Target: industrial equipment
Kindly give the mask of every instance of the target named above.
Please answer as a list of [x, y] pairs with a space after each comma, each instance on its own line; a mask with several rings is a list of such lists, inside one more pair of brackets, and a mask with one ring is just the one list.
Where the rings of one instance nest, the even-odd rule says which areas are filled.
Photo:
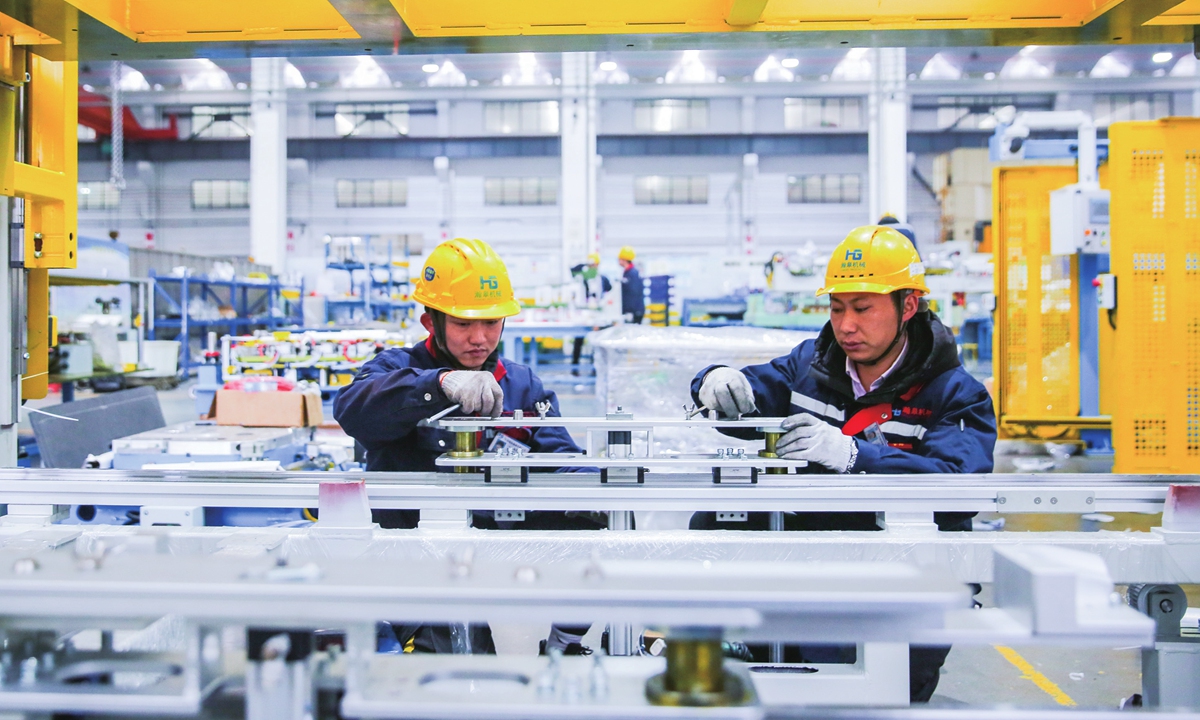
[[[1110, 418], [1101, 412], [1100, 362], [1101, 330], [1093, 281], [1108, 271], [1112, 232], [1109, 221], [1109, 191], [1100, 187], [1097, 164], [1107, 153], [1107, 142], [1099, 144], [1091, 116], [1081, 111], [1036, 111], [1017, 114], [998, 126], [990, 142], [992, 161], [998, 163], [993, 184], [995, 233], [998, 358], [999, 421], [1003, 432], [1041, 437], [1081, 438], [1089, 452], [1111, 452]], [[1076, 131], [1075, 140], [1030, 138], [1033, 130]], [[1060, 165], [1003, 164], [1014, 160], [1073, 160], [1075, 167]]]

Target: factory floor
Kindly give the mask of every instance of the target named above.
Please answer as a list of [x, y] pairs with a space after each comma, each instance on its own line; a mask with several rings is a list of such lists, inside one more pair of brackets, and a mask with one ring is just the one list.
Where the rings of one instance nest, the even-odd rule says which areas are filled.
[[[1045, 707], [1072, 706], [1107, 709], [1117, 708], [1123, 698], [1140, 691], [1140, 651], [1136, 648], [1052, 647], [1002, 647], [986, 646], [954, 646], [947, 659], [938, 688], [929, 705], [940, 707], [984, 706]], [[997, 447], [996, 470], [1000, 472], [1022, 471], [1017, 465], [1037, 461], [1048, 466], [1040, 472], [1110, 472], [1112, 458], [1088, 457], [1052, 458], [1039, 443], [1001, 442]], [[601, 411], [592, 385], [561, 373], [547, 372], [547, 376], [559, 379], [546, 384], [558, 394], [562, 414], [572, 416], [598, 415]], [[501, 653], [534, 654], [539, 639], [544, 638], [547, 628], [538, 626], [508, 626], [495, 628], [496, 643]], [[1077, 516], [1055, 515], [1028, 516], [1006, 515], [1004, 532], [1078, 530], [1081, 522]], [[158, 392], [166, 423], [180, 422], [196, 418], [194, 403], [189, 394], [192, 383], [186, 383], [176, 388]], [[1101, 525], [1108, 530], [1144, 530], [1158, 523], [1158, 516], [1119, 515]], [[585, 644], [599, 648], [599, 626], [585, 637]], [[53, 394], [42, 401], [29, 402], [37, 408], [59, 403]], [[979, 598], [987, 606], [991, 589], [985, 587]], [[80, 390], [77, 399], [89, 396], [90, 391]], [[993, 514], [980, 519], [996, 519]]]

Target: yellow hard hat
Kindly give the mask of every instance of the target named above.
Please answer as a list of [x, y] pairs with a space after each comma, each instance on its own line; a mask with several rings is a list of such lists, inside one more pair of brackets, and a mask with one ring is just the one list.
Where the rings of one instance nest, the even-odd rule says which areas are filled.
[[501, 259], [487, 243], [481, 240], [456, 238], [438, 245], [430, 254], [415, 285], [412, 300], [453, 317], [465, 319], [501, 319], [519, 314], [520, 306], [515, 299], [506, 267]]
[[634, 249], [630, 246], [627, 245], [620, 248], [618, 255], [618, 260], [630, 261], [634, 260], [636, 256]]
[[868, 293], [887, 294], [897, 290], [908, 289], [923, 295], [929, 292], [924, 280], [925, 270], [918, 253], [910, 240], [890, 226], [869, 225], [853, 229], [834, 251], [827, 266], [824, 286], [817, 291], [817, 295], [837, 293]]
[[601, 258], [599, 254], [594, 252], [588, 254], [588, 260], [589, 264], [595, 265], [599, 265], [601, 261]]

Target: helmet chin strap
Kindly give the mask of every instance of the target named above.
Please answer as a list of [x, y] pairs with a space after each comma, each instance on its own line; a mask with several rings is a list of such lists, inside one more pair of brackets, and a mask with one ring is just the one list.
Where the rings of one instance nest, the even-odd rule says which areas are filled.
[[897, 332], [893, 340], [881, 354], [871, 360], [861, 361], [855, 361], [855, 365], [869, 366], [873, 366], [881, 362], [897, 345], [903, 336], [906, 329], [907, 322], [902, 320], [898, 324]]

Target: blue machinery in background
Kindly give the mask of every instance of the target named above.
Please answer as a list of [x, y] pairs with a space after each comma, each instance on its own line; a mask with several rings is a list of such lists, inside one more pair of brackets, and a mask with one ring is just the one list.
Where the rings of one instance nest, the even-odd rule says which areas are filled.
[[[1080, 111], [1051, 111], [1047, 112], [1025, 112], [1004, 117], [989, 141], [990, 159], [993, 163], [1012, 160], [1074, 159], [1079, 167], [1078, 182], [1051, 193], [1051, 250], [1054, 255], [1077, 255], [1077, 279], [1076, 298], [1079, 322], [1079, 383], [1080, 417], [1093, 418], [1100, 416], [1100, 330], [1101, 290], [1110, 280], [1108, 193], [1098, 186], [1098, 166], [1108, 158], [1108, 140], [1096, 138], [1096, 128], [1090, 115]], [[1111, 429], [1082, 428], [1079, 433], [1087, 452], [1097, 454], [1113, 453]], [[1076, 130], [1076, 138], [1032, 138], [1034, 131], [1059, 132]], [[1112, 303], [1107, 309], [1115, 308], [1115, 293], [1111, 293]]]

